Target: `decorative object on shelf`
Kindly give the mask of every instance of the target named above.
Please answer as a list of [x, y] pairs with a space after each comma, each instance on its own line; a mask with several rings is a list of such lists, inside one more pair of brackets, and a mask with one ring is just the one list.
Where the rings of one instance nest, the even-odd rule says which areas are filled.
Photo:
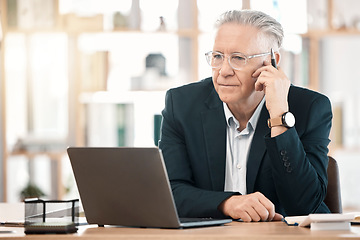
[[132, 3], [129, 19], [128, 20], [129, 24], [128, 24], [130, 29], [136, 30], [140, 30], [141, 20], [141, 15], [140, 4], [139, 0], [133, 0]]
[[161, 16], [159, 17], [160, 21], [160, 25], [158, 29], [158, 31], [166, 31], [166, 25], [165, 20], [163, 16]]
[[168, 75], [166, 73], [166, 58], [160, 53], [151, 53], [147, 55], [146, 60], [146, 70], [150, 69], [148, 68], [153, 68], [157, 70], [160, 75], [164, 76]]
[[32, 135], [28, 135], [18, 139], [14, 146], [12, 150], [13, 153], [18, 153], [27, 152], [31, 153], [38, 152], [63, 152], [66, 148], [67, 146], [66, 139], [62, 137], [48, 136], [38, 136]]
[[126, 16], [125, 16], [120, 12], [115, 12], [114, 16], [113, 17], [113, 28], [116, 29], [122, 29], [127, 28], [127, 20]]
[[168, 85], [171, 81], [166, 72], [166, 59], [162, 53], [151, 53], [146, 56], [145, 62], [146, 68], [144, 73], [140, 76], [132, 78], [131, 87], [132, 90], [157, 90], [163, 87], [168, 87]]
[[166, 71], [166, 59], [162, 53], [150, 53], [146, 56], [145, 63], [145, 70], [140, 76], [136, 76], [131, 78], [131, 90], [135, 91], [152, 90], [166, 90], [172, 87], [177, 86], [179, 78], [174, 77], [170, 76]]
[[311, 30], [323, 30], [328, 28], [328, 21], [327, 4], [325, 0], [321, 0], [319, 1], [312, 1], [312, 3], [311, 7], [308, 7], [307, 12], [308, 29]]
[[6, 1], [6, 9], [8, 14], [6, 14], [8, 22], [8, 27], [21, 29], [25, 30], [34, 29], [50, 29], [55, 27], [55, 6], [56, 2], [52, 0], [30, 0], [28, 1]]
[[332, 23], [333, 28], [337, 30], [345, 30], [349, 27], [346, 26], [346, 22], [344, 16], [340, 13], [338, 13], [336, 17], [333, 18]]
[[354, 29], [359, 30], [360, 30], [360, 16], [356, 16], [354, 17], [352, 22], [354, 23], [352, 24]]

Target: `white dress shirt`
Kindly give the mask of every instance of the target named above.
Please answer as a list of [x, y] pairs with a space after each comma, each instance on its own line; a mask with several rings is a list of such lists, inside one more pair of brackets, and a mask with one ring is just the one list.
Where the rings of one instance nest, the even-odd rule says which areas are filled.
[[228, 107], [226, 103], [223, 103], [224, 107], [224, 111], [227, 123], [227, 136], [225, 180], [225, 184], [224, 191], [239, 192], [244, 195], [247, 193], [246, 184], [246, 177], [247, 161], [251, 143], [254, 135], [255, 130], [260, 114], [260, 113], [265, 101], [265, 98], [263, 98], [248, 122], [246, 127], [241, 132], [238, 130], [240, 126], [238, 121], [231, 112]]

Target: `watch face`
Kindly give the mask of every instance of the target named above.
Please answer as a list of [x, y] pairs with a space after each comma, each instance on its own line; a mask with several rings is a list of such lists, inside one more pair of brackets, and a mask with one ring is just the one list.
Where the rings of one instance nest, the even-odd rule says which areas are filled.
[[284, 123], [289, 127], [293, 127], [295, 124], [295, 119], [294, 115], [290, 112], [287, 112], [284, 116]]

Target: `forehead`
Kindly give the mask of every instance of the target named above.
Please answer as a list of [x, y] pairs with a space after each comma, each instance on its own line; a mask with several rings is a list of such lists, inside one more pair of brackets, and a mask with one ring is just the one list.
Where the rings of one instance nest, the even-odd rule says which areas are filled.
[[247, 54], [256, 52], [261, 49], [263, 34], [256, 28], [251, 26], [238, 24], [239, 23], [226, 23], [221, 25], [216, 33], [215, 38], [213, 50], [225, 53], [240, 52]]

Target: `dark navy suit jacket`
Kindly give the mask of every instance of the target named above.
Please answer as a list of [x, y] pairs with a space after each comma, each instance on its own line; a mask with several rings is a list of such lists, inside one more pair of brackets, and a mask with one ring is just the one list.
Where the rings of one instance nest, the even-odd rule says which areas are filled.
[[[270, 138], [270, 130], [267, 125], [268, 113], [264, 103], [255, 131], [251, 145], [247, 163], [247, 193], [260, 192], [273, 202], [277, 212], [285, 216], [292, 215], [302, 215], [318, 212], [331, 212], [323, 202], [326, 194], [329, 134], [331, 126], [332, 116], [331, 105], [329, 99], [323, 95], [300, 87], [291, 86], [288, 94], [289, 109], [294, 115], [296, 119], [295, 127], [289, 129], [284, 133], [274, 138]], [[226, 153], [226, 122], [223, 108], [223, 104], [213, 86], [212, 79], [208, 79], [169, 90], [166, 95], [165, 108], [162, 113], [163, 119], [159, 146], [163, 154], [178, 212], [181, 217], [224, 217], [218, 209], [220, 203], [231, 196], [242, 193], [224, 192]]]

